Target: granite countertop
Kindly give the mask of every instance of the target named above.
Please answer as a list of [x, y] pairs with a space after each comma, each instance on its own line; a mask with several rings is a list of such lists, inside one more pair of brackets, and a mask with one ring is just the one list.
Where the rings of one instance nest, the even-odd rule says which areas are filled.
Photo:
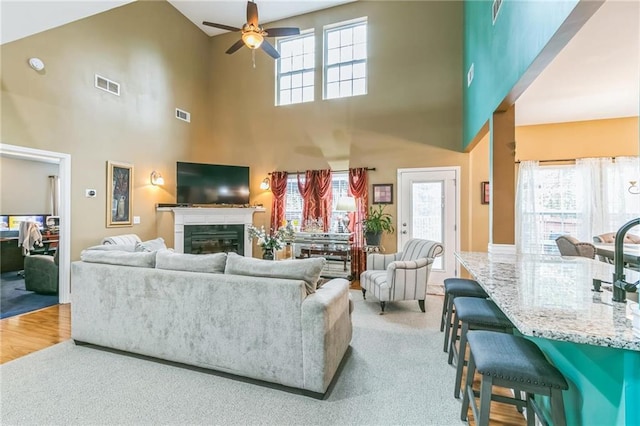
[[[566, 257], [547, 255], [512, 255], [477, 252], [458, 252], [456, 257], [464, 268], [477, 280], [522, 334], [562, 341], [640, 351], [640, 337], [633, 336], [630, 306], [633, 302], [621, 303], [612, 301], [612, 291], [593, 292], [593, 278], [611, 282], [614, 266], [600, 261], [579, 257]], [[640, 277], [638, 273], [625, 269], [626, 282], [636, 282]]]

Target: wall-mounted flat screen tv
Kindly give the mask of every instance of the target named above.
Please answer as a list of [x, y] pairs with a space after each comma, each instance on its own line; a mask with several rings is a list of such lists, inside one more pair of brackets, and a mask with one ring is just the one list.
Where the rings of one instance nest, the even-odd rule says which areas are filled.
[[195, 205], [206, 204], [249, 205], [249, 167], [182, 162], [177, 162], [177, 203]]

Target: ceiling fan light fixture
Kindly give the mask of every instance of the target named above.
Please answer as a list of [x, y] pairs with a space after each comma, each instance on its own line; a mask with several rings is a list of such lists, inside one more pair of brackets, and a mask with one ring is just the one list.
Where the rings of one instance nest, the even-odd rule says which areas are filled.
[[252, 49], [256, 49], [260, 47], [264, 40], [264, 37], [260, 33], [253, 31], [247, 31], [242, 34], [242, 39], [246, 46]]

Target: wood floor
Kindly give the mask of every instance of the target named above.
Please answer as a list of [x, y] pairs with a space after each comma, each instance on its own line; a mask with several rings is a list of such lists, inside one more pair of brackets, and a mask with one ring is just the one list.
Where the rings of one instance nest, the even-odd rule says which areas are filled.
[[[4, 363], [48, 347], [69, 339], [71, 334], [70, 304], [58, 305], [29, 313], [0, 320], [0, 364]], [[491, 408], [490, 426], [521, 426], [526, 424], [525, 418], [513, 407], [505, 404], [493, 402]], [[351, 289], [360, 289], [359, 282], [353, 282]], [[475, 424], [469, 410], [470, 425]], [[476, 380], [475, 388], [479, 388], [479, 381]]]

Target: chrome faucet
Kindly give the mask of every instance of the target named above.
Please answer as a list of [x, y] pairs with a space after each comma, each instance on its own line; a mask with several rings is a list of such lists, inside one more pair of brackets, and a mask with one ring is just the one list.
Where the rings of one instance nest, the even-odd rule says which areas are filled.
[[623, 245], [625, 236], [628, 231], [635, 226], [640, 225], [640, 217], [630, 221], [622, 226], [617, 232], [615, 237], [614, 256], [613, 292], [613, 296], [612, 300], [615, 302], [626, 302], [626, 292], [634, 292], [638, 290], [638, 283], [629, 283], [625, 281]]

